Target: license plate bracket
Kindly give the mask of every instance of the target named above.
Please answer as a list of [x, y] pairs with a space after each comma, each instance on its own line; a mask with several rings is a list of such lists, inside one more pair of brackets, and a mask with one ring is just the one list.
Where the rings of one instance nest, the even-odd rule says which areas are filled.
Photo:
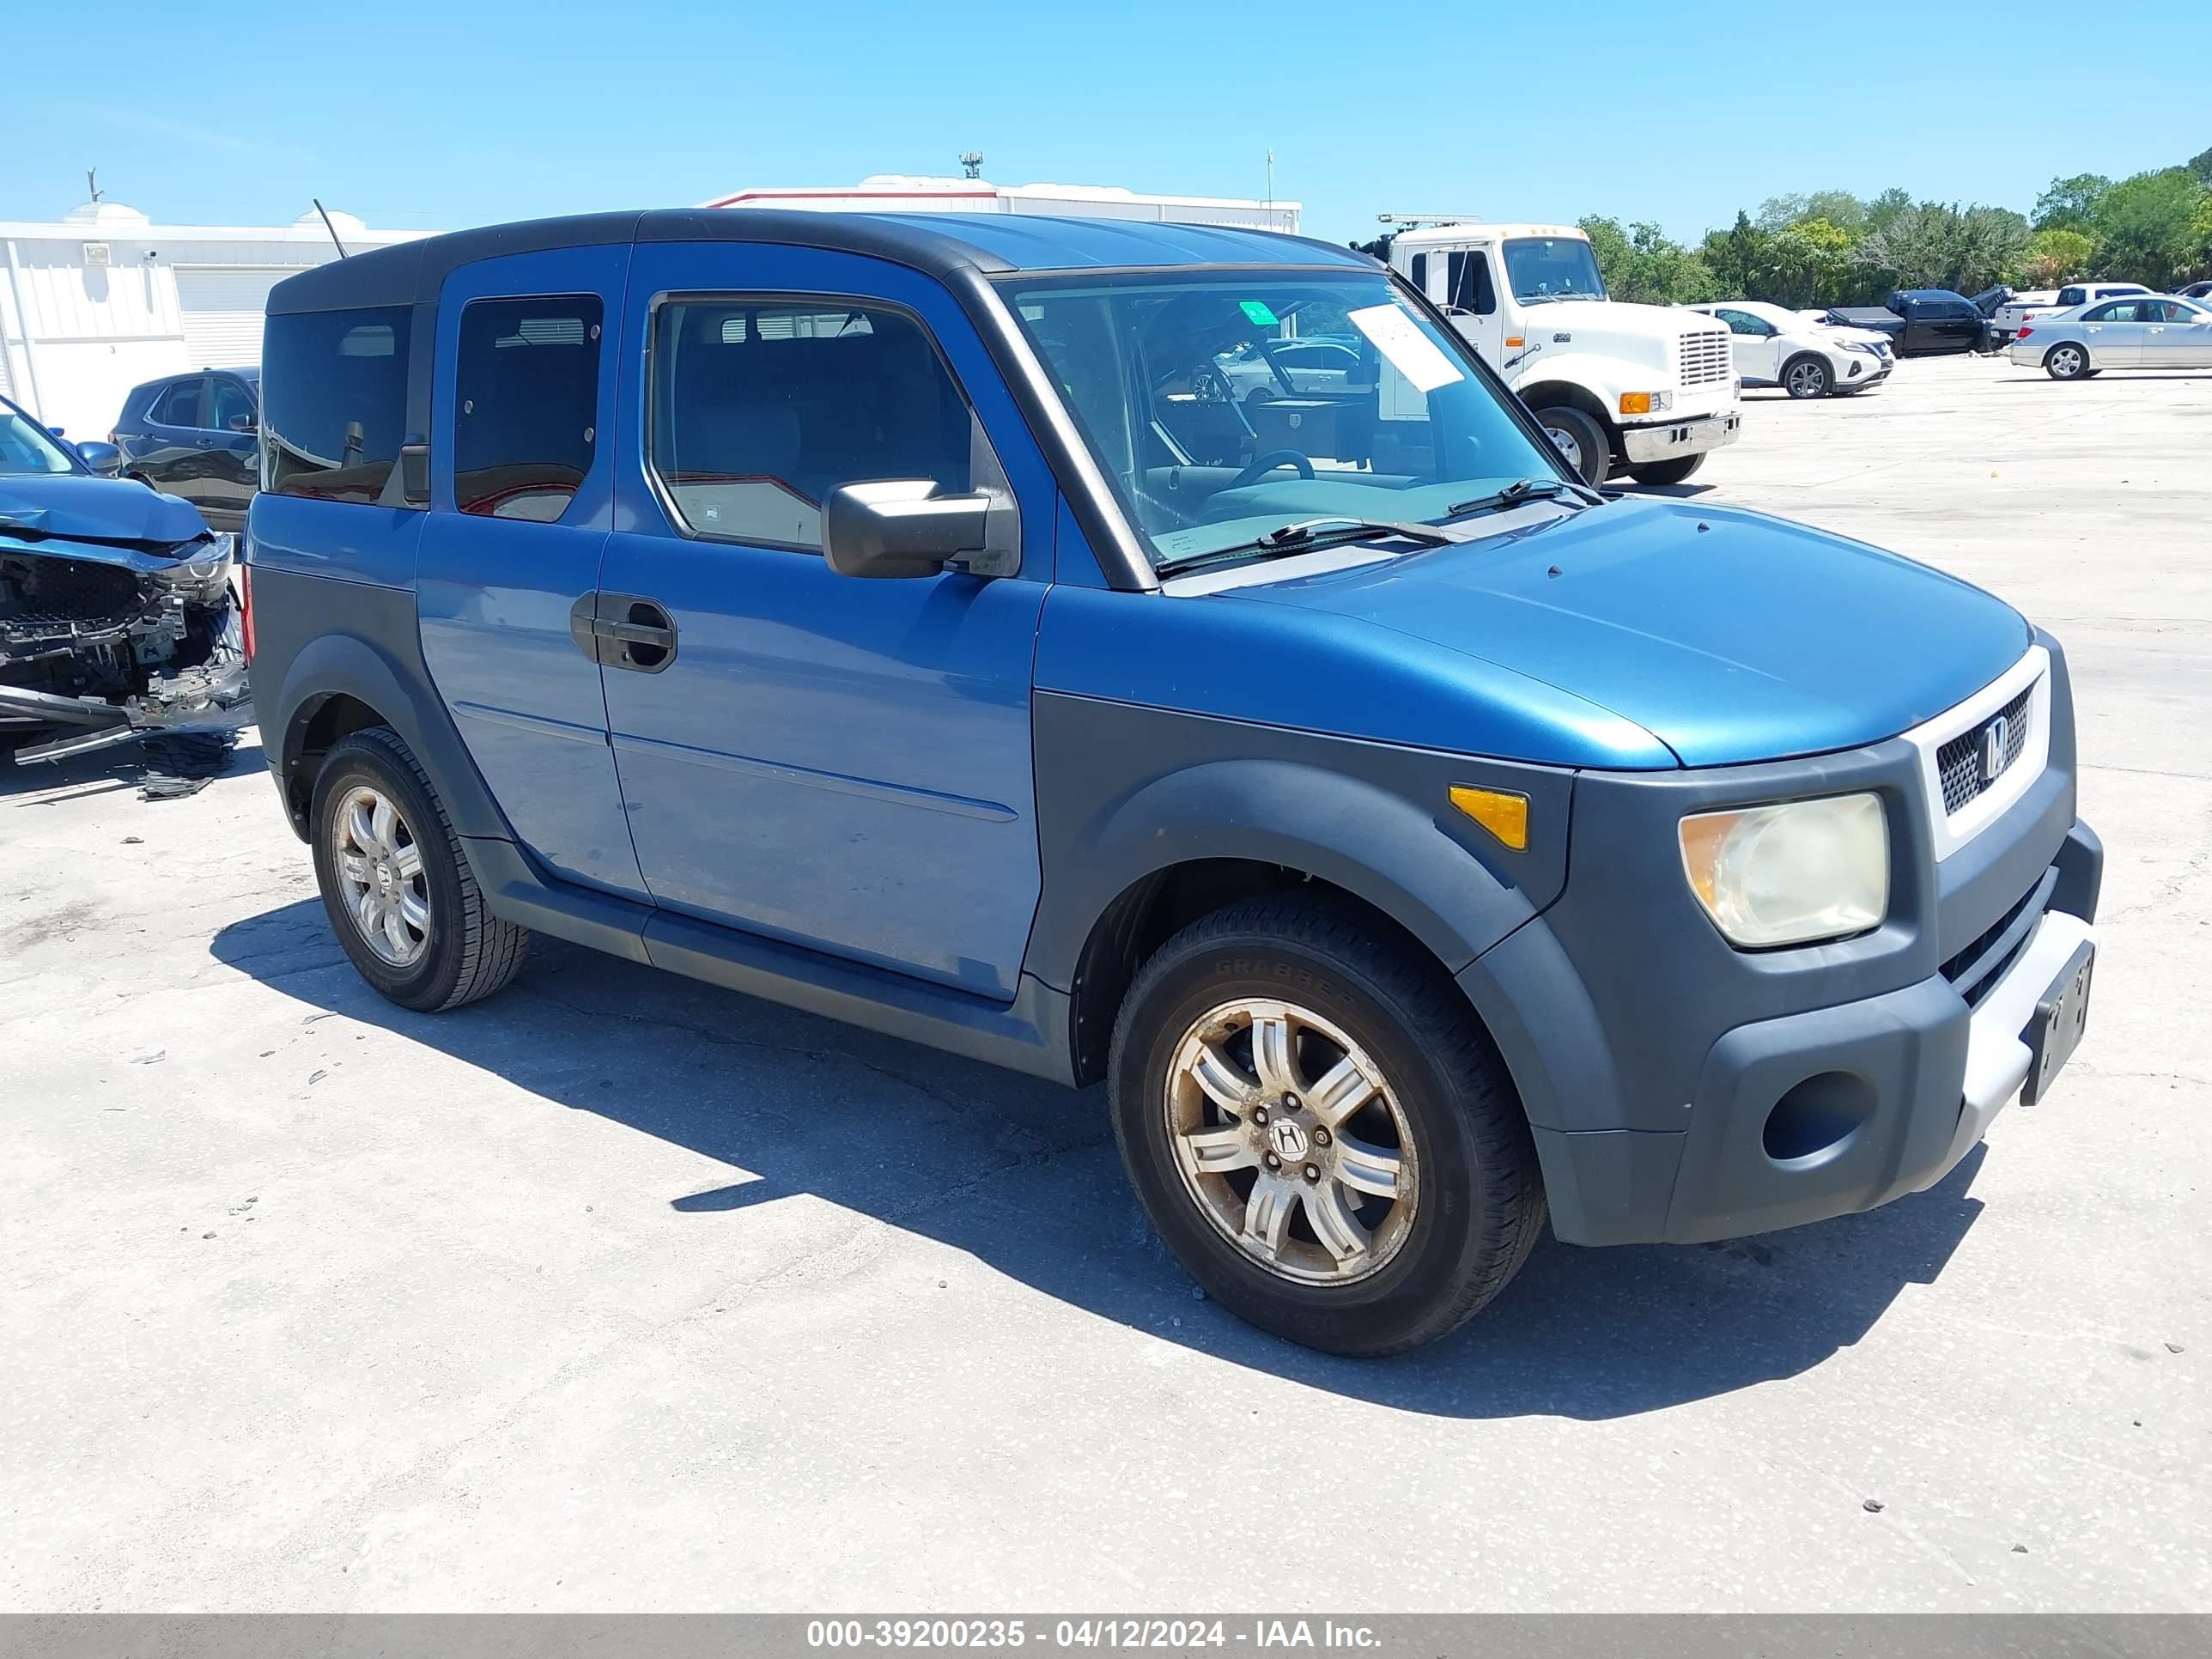
[[2095, 945], [2086, 941], [2079, 946], [2039, 1000], [2023, 1036], [2031, 1052], [2031, 1066], [2020, 1097], [2023, 1106], [2037, 1103], [2079, 1043], [2086, 1026], [2094, 975]]

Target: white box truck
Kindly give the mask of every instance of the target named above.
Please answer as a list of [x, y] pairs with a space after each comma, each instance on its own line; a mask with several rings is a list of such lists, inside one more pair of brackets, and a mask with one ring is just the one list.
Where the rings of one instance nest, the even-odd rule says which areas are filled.
[[[1607, 300], [1588, 237], [1576, 227], [1383, 216], [1400, 228], [1365, 246], [1436, 304], [1537, 416], [1571, 465], [1593, 484], [1620, 472], [1646, 484], [1676, 484], [1697, 471], [1707, 454], [1737, 440], [1741, 420], [1730, 333], [1715, 319], [1668, 307]], [[1378, 413], [1378, 442], [1386, 443], [1395, 387], [1386, 374]]]

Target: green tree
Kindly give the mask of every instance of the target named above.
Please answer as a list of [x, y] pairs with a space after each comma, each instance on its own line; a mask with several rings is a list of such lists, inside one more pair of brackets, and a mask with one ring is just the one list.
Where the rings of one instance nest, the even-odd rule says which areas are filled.
[[2057, 227], [2033, 233], [2012, 274], [2021, 287], [2051, 289], [2088, 275], [2095, 252], [2095, 240], [2085, 231]]
[[2094, 224], [2100, 243], [2100, 276], [2134, 280], [2156, 289], [2168, 288], [2200, 262], [2204, 251], [2197, 230], [2199, 211], [2207, 191], [2185, 167], [2137, 174], [2111, 187], [2098, 198]]
[[1624, 228], [1617, 220], [1595, 216], [1580, 222], [1590, 241], [1609, 295], [1616, 301], [1672, 305], [1712, 297], [1715, 276], [1698, 254], [1666, 237], [1657, 224], [1641, 221]]
[[1766, 266], [1768, 235], [1755, 226], [1747, 213], [1740, 210], [1731, 230], [1709, 232], [1702, 246], [1702, 258], [1715, 279], [1714, 298], [1745, 298], [1765, 297], [1753, 293], [1753, 285]]
[[1867, 205], [1863, 228], [1869, 231], [1887, 228], [1914, 205], [1910, 194], [1902, 188], [1893, 186], [1882, 191]]
[[1970, 294], [2002, 280], [2021, 258], [2032, 233], [2026, 218], [2008, 210], [1978, 206], [1966, 210], [1936, 203], [1923, 203], [1900, 214], [1885, 228], [1871, 232], [1856, 249], [1856, 261], [1869, 273], [1879, 273], [1893, 288], [1943, 288]]
[[2190, 160], [2185, 165], [2187, 171], [2201, 183], [2212, 186], [2212, 148], [2209, 148]]
[[2092, 229], [2101, 198], [2113, 188], [2113, 182], [2105, 176], [2086, 173], [2057, 179], [2036, 199], [2033, 214], [2033, 228], [2039, 230], [2056, 228]]

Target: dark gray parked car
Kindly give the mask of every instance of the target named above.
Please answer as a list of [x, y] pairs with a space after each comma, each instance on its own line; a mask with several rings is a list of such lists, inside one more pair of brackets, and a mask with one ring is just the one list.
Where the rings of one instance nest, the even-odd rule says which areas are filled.
[[122, 473], [191, 502], [215, 530], [242, 530], [246, 508], [258, 486], [259, 470], [260, 380], [258, 368], [199, 371], [146, 383], [131, 390], [110, 440], [123, 452]]

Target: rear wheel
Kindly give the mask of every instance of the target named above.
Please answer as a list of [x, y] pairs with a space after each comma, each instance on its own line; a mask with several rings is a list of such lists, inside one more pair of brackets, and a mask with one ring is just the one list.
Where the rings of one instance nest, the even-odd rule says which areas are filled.
[[316, 875], [333, 929], [356, 969], [380, 994], [404, 1006], [428, 1012], [454, 1007], [493, 994], [507, 984], [521, 964], [530, 936], [526, 930], [494, 916], [425, 775], [397, 732], [379, 726], [355, 732], [332, 745], [317, 777], [310, 817]]
[[1581, 410], [1566, 405], [1535, 410], [1535, 417], [1570, 467], [1586, 483], [1595, 485], [1603, 483], [1611, 471], [1611, 441], [1601, 422]]
[[1629, 476], [1638, 483], [1657, 486], [1678, 484], [1686, 481], [1700, 469], [1706, 458], [1704, 453], [1678, 459], [1645, 464], [1631, 467]]
[[2070, 342], [2062, 342], [2051, 349], [2046, 354], [2044, 365], [2050, 377], [2057, 380], [2070, 380], [2086, 378], [2091, 372], [2087, 354], [2083, 347]]
[[1131, 1181], [1160, 1236], [1209, 1294], [1254, 1325], [1314, 1347], [1352, 1355], [1395, 1352], [1445, 1334], [1488, 1303], [1516, 1273], [1541, 1229], [1546, 1212], [1528, 1124], [1496, 1053], [1455, 986], [1410, 942], [1378, 937], [1374, 922], [1352, 910], [1292, 896], [1238, 903], [1193, 924], [1168, 942], [1141, 969], [1118, 1018], [1109, 1068], [1116, 1137]]
[[1781, 377], [1784, 386], [1790, 398], [1802, 400], [1823, 397], [1832, 390], [1833, 382], [1829, 366], [1824, 359], [1810, 353], [1794, 357], [1785, 365]]

